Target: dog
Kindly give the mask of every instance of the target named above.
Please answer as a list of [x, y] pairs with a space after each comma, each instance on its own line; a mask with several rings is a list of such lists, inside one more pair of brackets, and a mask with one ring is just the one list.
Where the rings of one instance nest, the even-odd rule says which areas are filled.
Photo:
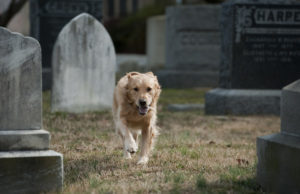
[[142, 134], [140, 158], [139, 156], [138, 164], [147, 164], [150, 152], [153, 147], [155, 139], [158, 134], [156, 123], [157, 117], [157, 103], [161, 92], [161, 88], [155, 75], [151, 72], [146, 73], [130, 72], [120, 79], [114, 91], [113, 108], [113, 116], [117, 133], [119, 134], [122, 140], [124, 156], [127, 159], [131, 159], [132, 155], [138, 151], [138, 138], [139, 134]]

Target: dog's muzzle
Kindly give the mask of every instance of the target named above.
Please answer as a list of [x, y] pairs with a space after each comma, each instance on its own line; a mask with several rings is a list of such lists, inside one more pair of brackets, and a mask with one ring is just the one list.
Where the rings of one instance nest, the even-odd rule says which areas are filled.
[[148, 111], [148, 106], [145, 100], [141, 99], [139, 101], [138, 111], [139, 109], [139, 114], [142, 115], [146, 115]]

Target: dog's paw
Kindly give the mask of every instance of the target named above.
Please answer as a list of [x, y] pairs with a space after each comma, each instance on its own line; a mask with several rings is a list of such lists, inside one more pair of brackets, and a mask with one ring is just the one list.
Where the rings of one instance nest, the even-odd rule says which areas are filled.
[[125, 150], [130, 153], [133, 154], [137, 152], [138, 148], [137, 144], [133, 141], [127, 141], [129, 142], [125, 142]]
[[124, 153], [124, 159], [131, 159], [132, 158], [130, 153], [126, 151]]
[[137, 164], [142, 165], [144, 165], [148, 163], [149, 158], [145, 156], [144, 156], [139, 159]]

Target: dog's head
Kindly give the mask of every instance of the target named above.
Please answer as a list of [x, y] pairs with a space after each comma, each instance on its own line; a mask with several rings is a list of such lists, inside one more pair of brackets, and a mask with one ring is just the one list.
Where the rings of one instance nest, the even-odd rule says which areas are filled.
[[156, 106], [157, 101], [161, 91], [157, 78], [152, 72], [149, 72], [144, 74], [136, 72], [132, 72], [127, 74], [128, 82], [126, 89], [127, 89], [127, 97], [130, 103], [131, 103], [135, 106], [138, 111], [140, 115], [146, 115], [148, 112], [149, 108], [153, 107], [154, 105]]

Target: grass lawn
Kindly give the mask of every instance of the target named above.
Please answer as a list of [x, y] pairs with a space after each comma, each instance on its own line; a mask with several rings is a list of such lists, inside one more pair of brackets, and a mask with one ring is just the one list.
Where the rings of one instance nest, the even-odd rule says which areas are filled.
[[206, 89], [198, 89], [178, 90], [164, 89], [160, 101], [158, 119], [158, 125], [161, 129], [157, 143], [147, 166], [136, 166], [138, 155], [134, 156], [132, 160], [123, 160], [121, 141], [114, 131], [111, 112], [97, 112], [81, 114], [50, 113], [50, 93], [44, 93], [44, 114], [43, 118], [44, 128], [52, 134], [51, 149], [64, 154], [64, 169], [65, 173], [63, 193], [263, 193], [261, 189], [255, 180], [257, 158], [256, 157], [256, 137], [280, 131], [280, 118], [275, 116], [207, 116], [200, 112], [168, 112], [165, 107], [171, 103], [203, 103]]

